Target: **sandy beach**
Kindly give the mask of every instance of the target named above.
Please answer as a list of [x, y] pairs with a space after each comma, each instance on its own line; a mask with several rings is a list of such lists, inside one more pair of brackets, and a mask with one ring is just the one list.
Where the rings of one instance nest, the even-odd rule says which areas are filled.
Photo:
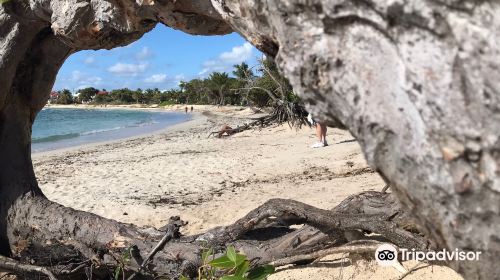
[[[33, 163], [40, 186], [48, 198], [69, 207], [90, 212], [124, 222], [159, 227], [165, 225], [170, 216], [178, 215], [189, 223], [182, 231], [186, 234], [197, 233], [216, 226], [230, 224], [270, 198], [284, 198], [293, 199], [325, 209], [332, 208], [349, 195], [368, 190], [381, 190], [384, 186], [383, 180], [368, 167], [356, 141], [349, 132], [336, 129], [328, 129], [329, 147], [314, 149], [308, 147], [316, 141], [313, 129], [306, 127], [299, 130], [291, 129], [286, 125], [246, 131], [224, 139], [208, 137], [209, 133], [218, 130], [224, 123], [233, 126], [247, 122], [253, 115], [252, 110], [236, 107], [195, 106], [195, 114], [191, 121], [175, 125], [157, 133], [113, 142], [87, 145], [82, 147], [33, 154]], [[352, 264], [343, 260], [341, 256], [332, 256], [312, 265], [282, 269], [269, 279], [396, 279], [402, 274], [393, 268], [382, 268], [373, 262], [362, 261]], [[433, 265], [415, 271], [404, 279], [463, 279], [449, 268]], [[165, 110], [183, 110], [182, 106], [172, 106]], [[410, 262], [403, 264], [407, 268], [413, 267], [415, 263]]]

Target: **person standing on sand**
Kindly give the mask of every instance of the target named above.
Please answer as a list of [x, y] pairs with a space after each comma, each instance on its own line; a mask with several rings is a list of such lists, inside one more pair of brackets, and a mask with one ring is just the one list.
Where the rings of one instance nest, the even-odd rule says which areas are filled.
[[193, 106], [191, 106], [191, 109], [190, 107], [191, 110], [191, 114], [193, 111]]
[[321, 123], [318, 122], [313, 119], [311, 114], [308, 115], [308, 120], [312, 125], [316, 127], [316, 134], [318, 138], [318, 142], [312, 145], [311, 144], [311, 148], [319, 148], [328, 146], [327, 140], [326, 139], [327, 127], [325, 124]]
[[185, 110], [186, 115], [188, 112], [188, 107], [186, 105]]

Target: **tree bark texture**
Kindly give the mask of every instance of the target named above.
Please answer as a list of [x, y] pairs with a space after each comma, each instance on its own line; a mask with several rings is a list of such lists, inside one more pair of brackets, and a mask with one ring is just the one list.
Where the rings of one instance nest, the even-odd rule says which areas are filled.
[[500, 5], [498, 1], [451, 0], [301, 0], [279, 1], [248, 0], [236, 1], [212, 0], [216, 8], [233, 27], [257, 47], [276, 58], [278, 64], [315, 117], [333, 125], [338, 120], [359, 140], [368, 163], [383, 176], [407, 212], [412, 213], [427, 236], [443, 248], [482, 251], [481, 262], [453, 262], [453, 266], [468, 279], [491, 279], [500, 277], [498, 262], [500, 254], [500, 116]]
[[[319, 209], [293, 200], [275, 199], [268, 201], [231, 225], [212, 229], [202, 234], [191, 236], [180, 236], [178, 231], [184, 222], [175, 219], [165, 228], [170, 230], [169, 242], [156, 254], [151, 263], [144, 270], [140, 279], [158, 279], [155, 277], [177, 278], [183, 275], [192, 277], [197, 275], [197, 270], [201, 263], [200, 255], [204, 249], [212, 248], [216, 252], [224, 251], [227, 246], [231, 245], [244, 252], [254, 265], [276, 261], [282, 265], [291, 264], [286, 259], [293, 256], [299, 256], [331, 248], [343, 248], [357, 241], [367, 242], [375, 240], [389, 242], [404, 248], [432, 249], [433, 245], [416, 230], [413, 220], [401, 210], [393, 195], [387, 193], [365, 192], [348, 198], [332, 210]], [[132, 260], [124, 266], [127, 277], [138, 270], [143, 261], [165, 234], [162, 229], [140, 228], [62, 206], [36, 195], [26, 195], [13, 204], [8, 217], [8, 235], [12, 256], [24, 263], [36, 264], [45, 268], [61, 279], [88, 279], [84, 269], [92, 268], [93, 277], [100, 279], [108, 279], [110, 271], [120, 265], [121, 256], [127, 251], [132, 250]], [[298, 229], [291, 229], [290, 225], [304, 225]]]
[[26, 196], [44, 197], [38, 187], [31, 163], [31, 126], [37, 114], [46, 103], [58, 71], [69, 55], [80, 50], [110, 48], [128, 44], [140, 38], [145, 32], [149, 31], [159, 22], [191, 34], [225, 34], [231, 32], [231, 28], [224, 22], [208, 1], [113, 1], [82, 1], [78, 0], [64, 1], [23, 1], [13, 0], [0, 5], [0, 199], [0, 254], [9, 255], [8, 228], [7, 215], [16, 201]]
[[[495, 279], [500, 275], [498, 260], [500, 252], [500, 67], [498, 42], [500, 38], [500, 3], [492, 0], [302, 0], [276, 1], [248, 0], [176, 1], [158, 0], [10, 0], [0, 6], [0, 254], [20, 257], [27, 244], [37, 244], [36, 248], [71, 246], [80, 258], [111, 256], [99, 250], [134, 245], [142, 252], [150, 250], [163, 234], [155, 229], [141, 229], [64, 207], [47, 201], [38, 187], [31, 163], [31, 125], [48, 98], [58, 70], [69, 55], [83, 49], [108, 49], [134, 42], [159, 22], [191, 34], [209, 35], [225, 34], [235, 30], [268, 55], [276, 58], [278, 64], [317, 119], [333, 124], [339, 121], [357, 138], [370, 165], [384, 177], [406, 213], [411, 213], [421, 231], [432, 241], [431, 247], [482, 251], [481, 262], [455, 262], [451, 264], [468, 279]], [[268, 212], [267, 218], [292, 211], [292, 221], [307, 222], [329, 238], [336, 236], [334, 228], [382, 231], [395, 243], [404, 241], [407, 235], [413, 246], [424, 246], [424, 241], [394, 227], [393, 221], [376, 220], [363, 229], [364, 214], [357, 222], [341, 215], [327, 219], [327, 212], [293, 202], [274, 201], [259, 208]], [[155, 260], [156, 271], [183, 271], [197, 262], [199, 245], [192, 240], [186, 243], [171, 242]], [[262, 250], [250, 241], [239, 241], [241, 246], [249, 244], [248, 252], [263, 255]], [[202, 238], [214, 241], [212, 235], [222, 238], [216, 228]], [[247, 225], [236, 222], [233, 229], [244, 232]], [[51, 233], [53, 225], [59, 225], [58, 230]], [[279, 250], [269, 243], [265, 248]], [[287, 202], [296, 208], [287, 208]]]

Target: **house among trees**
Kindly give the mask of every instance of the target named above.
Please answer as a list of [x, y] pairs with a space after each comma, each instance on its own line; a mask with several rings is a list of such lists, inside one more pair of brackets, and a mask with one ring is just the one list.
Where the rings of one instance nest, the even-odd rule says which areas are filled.
[[48, 104], [54, 104], [58, 98], [59, 97], [59, 93], [56, 91], [52, 91], [50, 94], [48, 102]]
[[48, 104], [71, 104], [75, 102], [75, 101], [72, 94], [69, 90], [65, 89], [64, 90], [58, 91], [52, 91], [49, 96]]

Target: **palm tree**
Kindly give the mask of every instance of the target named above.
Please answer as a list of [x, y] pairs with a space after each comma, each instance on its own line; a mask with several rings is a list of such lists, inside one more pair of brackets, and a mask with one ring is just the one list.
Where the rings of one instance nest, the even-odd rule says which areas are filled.
[[197, 103], [208, 102], [207, 96], [207, 92], [211, 89], [207, 88], [207, 84], [206, 80], [198, 79], [193, 79], [188, 82], [184, 82], [183, 89], [184, 89], [184, 93], [187, 97], [192, 103]]
[[232, 80], [227, 73], [223, 72], [214, 72], [209, 75], [208, 82], [209, 86], [211, 90], [217, 97], [217, 104], [220, 105], [225, 105], [225, 100], [226, 96], [230, 93], [230, 88], [232, 81]]
[[240, 64], [234, 65], [233, 75], [237, 78], [237, 88], [236, 92], [241, 96], [242, 101], [253, 109], [253, 105], [259, 108], [269, 105], [270, 100], [273, 95], [272, 91], [274, 91], [277, 86], [273, 83], [265, 83], [265, 72], [262, 76], [258, 77], [254, 74], [251, 68], [244, 62]]
[[255, 77], [253, 72], [250, 68], [249, 65], [244, 62], [243, 62], [240, 64], [233, 65], [234, 69], [232, 72], [235, 77], [239, 80], [241, 81], [245, 81], [251, 79], [252, 79]]
[[189, 82], [184, 81], [181, 80], [178, 84], [179, 88], [183, 93], [186, 88], [188, 83]]

